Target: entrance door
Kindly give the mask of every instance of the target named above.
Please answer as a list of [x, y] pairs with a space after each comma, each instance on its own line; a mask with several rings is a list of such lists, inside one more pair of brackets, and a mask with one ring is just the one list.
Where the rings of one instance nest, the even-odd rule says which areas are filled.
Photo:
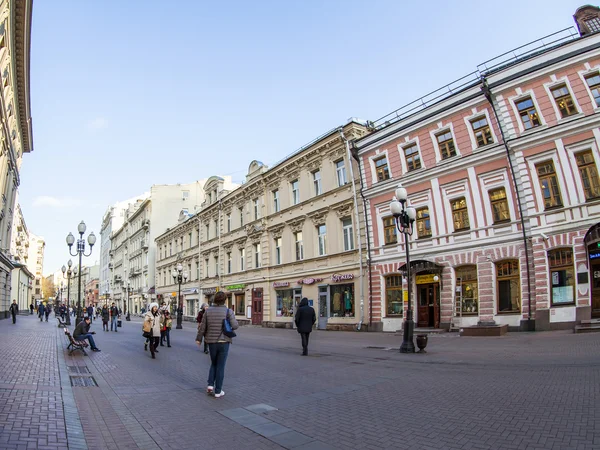
[[319, 310], [318, 329], [322, 329], [322, 330], [326, 329], [327, 323], [329, 316], [329, 299], [328, 290], [327, 286], [319, 286], [319, 299], [318, 297], [319, 305]]
[[600, 263], [596, 263], [591, 265], [592, 285], [592, 318], [600, 318]]
[[418, 312], [418, 316], [417, 327], [429, 327], [428, 289], [428, 285], [417, 285], [417, 292]]
[[431, 327], [438, 328], [440, 325], [440, 315], [439, 292], [439, 284], [435, 283], [433, 284], [429, 284], [417, 285], [418, 318], [418, 322], [417, 326], [422, 327]]
[[252, 291], [252, 325], [262, 325], [263, 317], [263, 288], [254, 288]]

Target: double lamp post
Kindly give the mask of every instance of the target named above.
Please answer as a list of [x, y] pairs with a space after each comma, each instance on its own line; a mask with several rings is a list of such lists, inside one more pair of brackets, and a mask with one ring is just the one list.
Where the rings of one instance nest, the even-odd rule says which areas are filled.
[[390, 210], [394, 217], [396, 227], [398, 231], [404, 235], [404, 239], [406, 254], [406, 267], [407, 293], [408, 301], [406, 318], [403, 329], [403, 341], [399, 351], [402, 353], [415, 353], [415, 346], [413, 341], [414, 325], [411, 297], [411, 279], [410, 264], [409, 237], [413, 232], [413, 226], [416, 219], [416, 211], [414, 207], [408, 206], [407, 190], [400, 184], [395, 191], [395, 196], [390, 204]]
[[81, 299], [81, 274], [82, 256], [91, 256], [93, 246], [96, 242], [96, 237], [92, 231], [88, 236], [88, 242], [90, 246], [90, 250], [88, 254], [85, 254], [85, 239], [82, 238], [86, 230], [86, 225], [82, 220], [78, 227], [79, 238], [77, 240], [77, 245], [75, 254], [72, 251], [72, 247], [75, 242], [75, 238], [72, 233], [69, 233], [66, 239], [66, 242], [69, 248], [69, 253], [73, 256], [79, 256], [78, 295], [76, 319], [76, 324], [82, 320]]
[[72, 265], [72, 260], [69, 259], [68, 263], [68, 269], [63, 265], [61, 269], [64, 277], [66, 272], [67, 280], [67, 291], [66, 322], [65, 320], [66, 325], [71, 325], [70, 312], [70, 295], [71, 275], [77, 275], [77, 267], [71, 269]]
[[172, 275], [174, 282], [178, 283], [179, 289], [178, 295], [177, 310], [177, 322], [176, 329], [182, 329], [183, 311], [183, 304], [181, 296], [181, 286], [182, 282], [186, 282], [188, 278], [188, 271], [183, 271], [183, 267], [181, 263], [177, 263], [177, 268], [172, 270]]

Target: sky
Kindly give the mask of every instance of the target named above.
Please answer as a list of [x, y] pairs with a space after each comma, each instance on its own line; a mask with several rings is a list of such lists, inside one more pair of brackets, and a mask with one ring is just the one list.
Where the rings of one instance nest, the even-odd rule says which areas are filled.
[[46, 240], [44, 272], [48, 276], [70, 259], [65, 239], [83, 219], [99, 240], [85, 264], [99, 262], [101, 219], [108, 206], [146, 192], [154, 184], [186, 183], [216, 175], [229, 175], [237, 182], [242, 182], [252, 159], [271, 165], [325, 132], [346, 122], [351, 116], [372, 121], [475, 70], [478, 64], [519, 46], [575, 24], [572, 15], [583, 2], [568, 0], [527, 1], [435, 0], [426, 3], [407, 0], [321, 0], [290, 1], [118, 0], [87, 1], [75, 0], [34, 0], [31, 53], [31, 97], [34, 151], [23, 156], [19, 199], [28, 229]]

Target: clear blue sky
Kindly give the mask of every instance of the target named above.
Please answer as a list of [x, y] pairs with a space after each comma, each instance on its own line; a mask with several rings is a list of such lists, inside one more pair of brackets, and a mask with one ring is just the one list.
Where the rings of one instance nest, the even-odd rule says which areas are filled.
[[[572, 15], [583, 2], [570, 0], [481, 2], [473, 0], [420, 2], [414, 1], [197, 1], [110, 0], [96, 1], [36, 0], [34, 4], [31, 67], [31, 93], [35, 152], [25, 155], [21, 175], [20, 202], [29, 230], [46, 238], [45, 275], [56, 270], [69, 259], [64, 237], [83, 219], [98, 237], [102, 215], [109, 205], [147, 191], [152, 184], [188, 182], [218, 174], [230, 175], [241, 182], [253, 158], [271, 165], [312, 139], [352, 117], [373, 120], [476, 69], [477, 64], [547, 34], [574, 25]], [[88, 263], [100, 260], [98, 247]]]

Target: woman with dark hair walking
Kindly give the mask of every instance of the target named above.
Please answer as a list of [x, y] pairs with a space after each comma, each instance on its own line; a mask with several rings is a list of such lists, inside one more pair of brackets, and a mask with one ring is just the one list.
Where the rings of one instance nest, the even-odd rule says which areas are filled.
[[196, 343], [200, 345], [203, 338], [208, 345], [211, 360], [211, 364], [207, 384], [207, 392], [209, 395], [214, 394], [215, 398], [220, 398], [226, 394], [222, 389], [225, 366], [232, 338], [226, 335], [224, 331], [224, 319], [228, 320], [233, 330], [238, 329], [238, 323], [232, 310], [225, 306], [226, 296], [224, 292], [217, 292], [214, 299], [214, 306], [207, 308], [203, 315], [202, 320], [198, 328]]
[[151, 337], [149, 338], [150, 342], [150, 350], [152, 359], [155, 359], [155, 355], [158, 351], [157, 348], [161, 334], [161, 329], [163, 322], [164, 318], [162, 314], [158, 311], [158, 303], [151, 303], [150, 307], [150, 311], [147, 312], [144, 318], [145, 324], [150, 327]]

